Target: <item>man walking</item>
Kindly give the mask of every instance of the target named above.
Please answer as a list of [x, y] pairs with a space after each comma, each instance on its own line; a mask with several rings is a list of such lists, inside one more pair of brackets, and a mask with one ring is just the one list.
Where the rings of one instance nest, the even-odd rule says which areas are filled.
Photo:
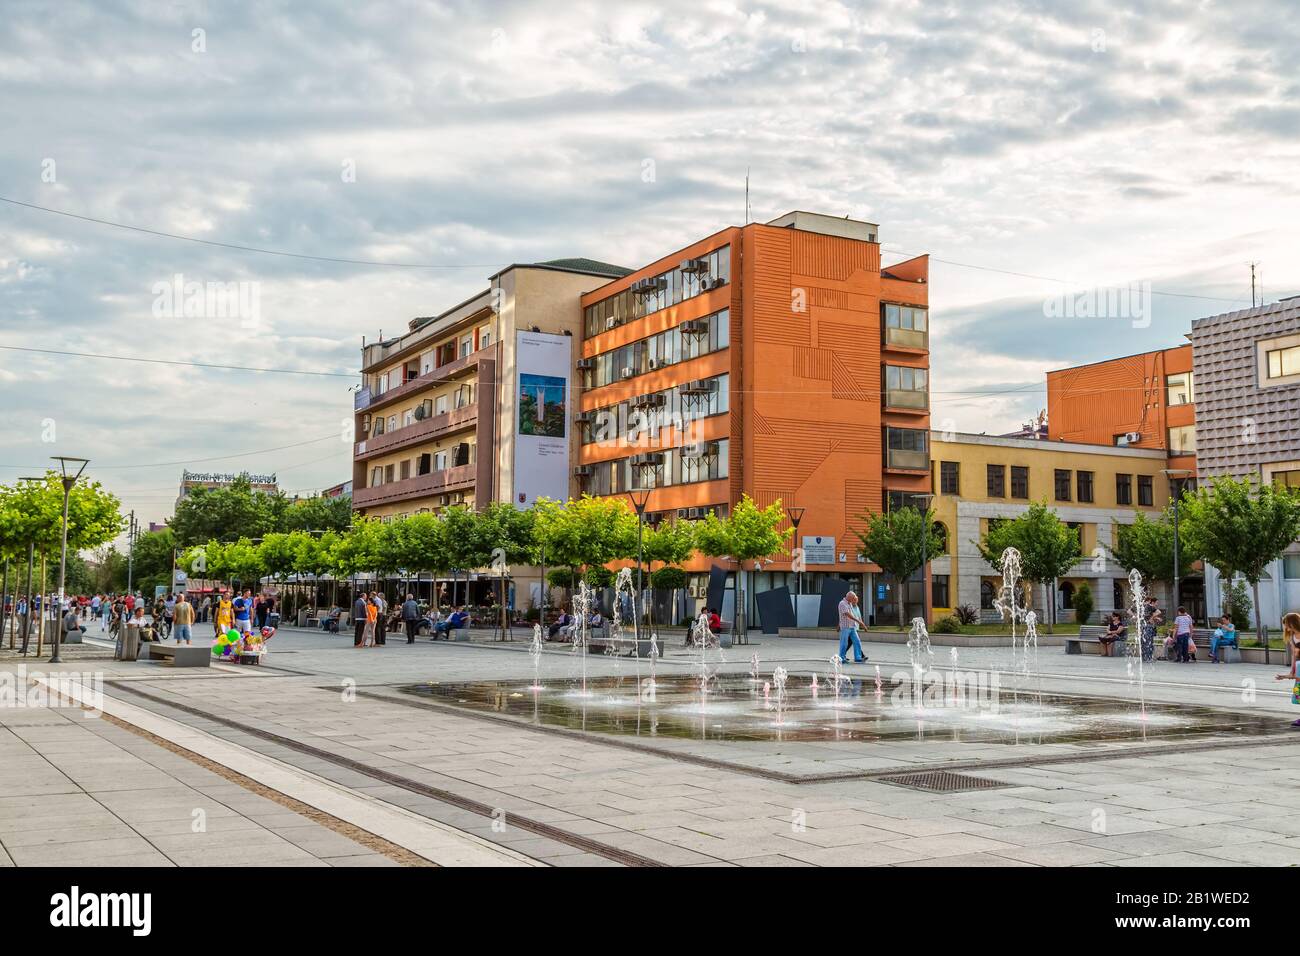
[[841, 661], [848, 663], [847, 652], [851, 641], [854, 651], [854, 663], [864, 663], [867, 659], [862, 650], [859, 640], [858, 629], [863, 620], [857, 610], [858, 596], [851, 589], [838, 605], [840, 634], [840, 641], [838, 655]]
[[352, 612], [354, 623], [354, 646], [361, 647], [367, 618], [367, 608], [368, 604], [365, 592], [360, 592], [354, 602]]
[[251, 633], [252, 627], [252, 620], [253, 602], [250, 590], [245, 589], [240, 597], [235, 599], [232, 603], [235, 616], [235, 627], [240, 633], [245, 634]]
[[402, 606], [401, 613], [405, 628], [408, 644], [415, 644], [419, 621], [421, 617], [419, 607], [412, 594], [408, 593], [405, 601]]
[[372, 596], [376, 609], [375, 645], [386, 645], [387, 604], [382, 591], [375, 591]]
[[192, 641], [192, 626], [195, 620], [195, 613], [193, 605], [188, 602], [186, 594], [182, 592], [176, 602], [172, 613], [173, 619], [173, 635], [178, 645], [183, 640], [186, 645], [190, 645]]

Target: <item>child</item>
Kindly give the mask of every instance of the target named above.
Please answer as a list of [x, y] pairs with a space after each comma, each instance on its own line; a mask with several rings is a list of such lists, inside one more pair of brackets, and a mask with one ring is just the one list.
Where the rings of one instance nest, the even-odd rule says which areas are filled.
[[[1284, 646], [1289, 655], [1289, 671], [1275, 676], [1277, 680], [1293, 680], [1292, 697], [1292, 704], [1300, 705], [1300, 613], [1290, 612], [1284, 616], [1282, 620], [1284, 639]], [[1300, 728], [1300, 718], [1290, 725], [1294, 728]]]

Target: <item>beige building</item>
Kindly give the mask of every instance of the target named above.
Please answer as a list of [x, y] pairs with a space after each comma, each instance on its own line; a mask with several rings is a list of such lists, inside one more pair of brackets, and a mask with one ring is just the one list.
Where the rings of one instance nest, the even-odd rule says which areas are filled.
[[[1086, 581], [1093, 593], [1094, 615], [1105, 613], [1128, 601], [1127, 573], [1111, 559], [1105, 547], [1113, 544], [1117, 526], [1134, 522], [1137, 513], [1158, 514], [1169, 502], [1169, 483], [1162, 471], [1167, 465], [1164, 450], [937, 432], [931, 432], [934, 509], [947, 541], [946, 554], [932, 561], [930, 568], [933, 618], [944, 617], [960, 604], [978, 608], [981, 620], [996, 621], [1000, 617], [993, 604], [1001, 584], [1000, 573], [982, 559], [976, 544], [988, 530], [989, 522], [1016, 518], [1033, 503], [1045, 501], [1061, 519], [1080, 530], [1081, 555], [1071, 572], [1057, 581], [1054, 597], [1057, 620], [1073, 620], [1072, 599], [1080, 584]], [[1043, 618], [1044, 594], [1041, 588], [1034, 596], [1034, 603]]]
[[[356, 444], [354, 450], [353, 507], [360, 514], [377, 517], [403, 516], [459, 504], [481, 506], [489, 501], [516, 501], [514, 465], [517, 422], [516, 333], [521, 332], [567, 335], [581, 342], [580, 295], [625, 273], [625, 269], [579, 258], [510, 267], [491, 277], [488, 289], [436, 316], [413, 319], [404, 334], [363, 347], [362, 384], [355, 401]], [[572, 444], [569, 455], [576, 461], [577, 446]], [[574, 344], [571, 361], [577, 361], [578, 347]]]

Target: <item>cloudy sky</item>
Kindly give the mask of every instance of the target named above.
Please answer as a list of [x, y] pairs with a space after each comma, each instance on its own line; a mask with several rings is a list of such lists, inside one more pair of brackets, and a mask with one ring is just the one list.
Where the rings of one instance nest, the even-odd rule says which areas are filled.
[[[1297, 178], [1300, 131], [1300, 21], [1291, 2], [825, 3], [790, 2], [453, 3], [5, 2], [0, 43], [0, 203], [0, 483], [40, 468], [51, 454], [78, 455], [146, 521], [169, 517], [182, 468], [275, 471], [286, 491], [306, 493], [350, 478], [349, 446], [341, 437], [361, 340], [461, 301], [502, 264], [579, 255], [635, 266], [744, 218], [743, 177], [750, 170], [752, 218], [763, 221], [795, 207], [880, 222], [886, 262], [930, 252], [935, 426], [989, 432], [1011, 430], [1045, 404], [1046, 369], [1180, 343], [1191, 319], [1249, 305], [1252, 261], [1268, 300], [1300, 291]], [[1049, 318], [1049, 296], [1150, 282], [1150, 320]], [[258, 305], [227, 318], [195, 317], [160, 307], [158, 289], [176, 278], [242, 284]], [[294, 370], [273, 374], [51, 355], [59, 351]], [[298, 258], [167, 238], [20, 206], [11, 201], [179, 236], [321, 258]]]

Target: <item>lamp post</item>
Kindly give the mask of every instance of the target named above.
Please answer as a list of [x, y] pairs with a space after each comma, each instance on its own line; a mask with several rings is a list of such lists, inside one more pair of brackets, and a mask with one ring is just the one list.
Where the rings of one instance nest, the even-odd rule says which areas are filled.
[[637, 592], [634, 602], [634, 639], [637, 643], [639, 657], [639, 634], [640, 612], [639, 604], [643, 593], [643, 585], [642, 570], [644, 517], [651, 491], [650, 487], [628, 491], [628, 495], [637, 514], [638, 526], [637, 583]]
[[[931, 527], [924, 524], [922, 530], [920, 555], [922, 559], [920, 567], [922, 588], [921, 609], [924, 618], [928, 603], [925, 576], [925, 568], [928, 562], [926, 556], [928, 552], [928, 537], [931, 531]], [[932, 493], [919, 493], [911, 496], [922, 504], [918, 509], [922, 514], [923, 518], [928, 513], [930, 503], [936, 496]], [[904, 608], [906, 603], [905, 592], [903, 598]]]
[[1188, 469], [1167, 469], [1161, 469], [1170, 482], [1174, 521], [1173, 534], [1173, 580], [1172, 611], [1179, 605], [1180, 595], [1179, 525], [1179, 504], [1183, 488], [1182, 483], [1194, 473]]
[[[806, 509], [802, 507], [785, 507], [787, 517], [790, 521], [793, 527], [793, 534], [797, 548], [798, 546], [798, 528]], [[797, 579], [797, 595], [801, 596], [802, 592], [801, 581], [802, 583], [802, 569], [804, 562], [801, 554], [800, 561], [800, 568], [796, 571]]]
[[[88, 459], [65, 456], [51, 456], [60, 466], [63, 496], [62, 535], [58, 595], [58, 608], [60, 620], [56, 621], [53, 638], [53, 654], [48, 663], [61, 663], [59, 652], [62, 623], [61, 619], [65, 596], [66, 566], [70, 495], [72, 490], [88, 463]], [[75, 467], [75, 473], [69, 470]]]

